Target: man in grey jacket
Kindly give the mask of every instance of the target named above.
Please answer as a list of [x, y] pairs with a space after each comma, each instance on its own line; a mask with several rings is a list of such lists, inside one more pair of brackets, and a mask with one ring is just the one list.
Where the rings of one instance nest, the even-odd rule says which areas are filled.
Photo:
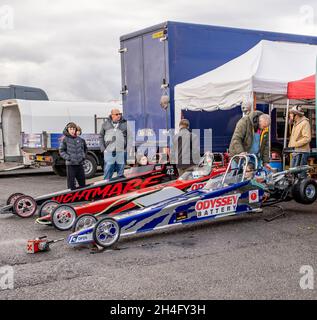
[[104, 180], [111, 180], [114, 172], [116, 170], [118, 177], [123, 176], [125, 164], [127, 144], [127, 121], [122, 118], [122, 113], [117, 109], [112, 109], [109, 117], [104, 122], [101, 129], [99, 139], [101, 152], [105, 153], [104, 154]]
[[189, 130], [189, 121], [186, 119], [182, 119], [179, 124], [179, 133], [173, 137], [173, 159], [176, 163], [176, 165], [180, 177], [183, 174], [187, 168], [195, 164], [198, 164], [200, 157], [200, 145], [198, 137]]

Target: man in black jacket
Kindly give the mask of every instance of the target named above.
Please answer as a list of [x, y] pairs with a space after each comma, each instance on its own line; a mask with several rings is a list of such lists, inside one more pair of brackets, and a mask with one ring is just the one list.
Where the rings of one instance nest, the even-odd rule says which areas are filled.
[[117, 109], [113, 109], [110, 116], [104, 122], [101, 129], [99, 139], [101, 152], [105, 153], [104, 154], [104, 180], [111, 180], [115, 170], [117, 173], [118, 177], [123, 176], [125, 164], [127, 144], [127, 133], [128, 135], [127, 121], [122, 118], [122, 113]]
[[63, 132], [64, 135], [60, 144], [59, 151], [62, 158], [66, 161], [67, 175], [67, 184], [68, 188], [72, 190], [76, 189], [76, 179], [80, 187], [85, 187], [85, 174], [83, 165], [85, 158], [87, 154], [87, 146], [85, 140], [80, 137], [76, 135], [77, 127], [75, 123], [71, 122], [65, 128]]

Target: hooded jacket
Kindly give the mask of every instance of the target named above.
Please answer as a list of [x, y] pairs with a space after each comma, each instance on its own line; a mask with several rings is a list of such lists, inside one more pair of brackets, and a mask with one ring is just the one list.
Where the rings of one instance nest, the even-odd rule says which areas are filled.
[[[229, 147], [229, 153], [231, 157], [235, 155], [239, 154], [243, 152], [249, 152], [251, 148], [255, 131], [259, 129], [259, 116], [263, 114], [261, 111], [253, 111], [246, 116], [240, 119], [237, 124]], [[260, 157], [264, 164], [270, 162], [269, 147], [269, 138], [268, 129], [264, 129], [261, 134], [260, 145]]]
[[83, 164], [87, 154], [87, 146], [85, 140], [80, 137], [76, 136], [74, 137], [70, 135], [67, 129], [67, 127], [64, 128], [63, 135], [64, 135], [60, 143], [59, 152], [61, 157], [66, 161], [66, 165], [79, 165]]
[[289, 145], [290, 148], [295, 148], [296, 153], [297, 152], [310, 152], [311, 130], [310, 124], [308, 119], [304, 116], [299, 119], [299, 121], [294, 122], [290, 138]]
[[102, 125], [99, 136], [100, 148], [101, 152], [108, 151], [125, 151], [127, 147], [127, 131], [128, 133], [127, 125], [127, 121], [124, 119], [122, 119], [116, 123], [112, 121], [111, 117], [106, 118]]

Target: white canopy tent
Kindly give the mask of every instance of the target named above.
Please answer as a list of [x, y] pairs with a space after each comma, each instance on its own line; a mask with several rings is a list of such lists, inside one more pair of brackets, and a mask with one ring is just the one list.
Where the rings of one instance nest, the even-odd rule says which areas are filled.
[[253, 93], [259, 93], [260, 100], [272, 103], [287, 96], [287, 82], [298, 80], [315, 73], [316, 67], [317, 45], [294, 43], [278, 42], [262, 40], [258, 44], [242, 55], [213, 70], [195, 78], [175, 86], [175, 127], [176, 129], [181, 118], [181, 110], [202, 111], [228, 110], [247, 102], [253, 102]]

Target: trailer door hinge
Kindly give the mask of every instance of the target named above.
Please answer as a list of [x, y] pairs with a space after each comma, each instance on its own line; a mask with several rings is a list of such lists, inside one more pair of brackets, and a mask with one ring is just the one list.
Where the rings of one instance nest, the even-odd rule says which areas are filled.
[[167, 79], [163, 78], [162, 85], [161, 84], [161, 89], [166, 89], [170, 86], [169, 85], [166, 80]]
[[165, 89], [169, 87], [169, 84], [162, 84], [161, 87], [161, 89]]
[[124, 53], [128, 51], [128, 48], [121, 48], [117, 51], [120, 53]]
[[128, 89], [126, 85], [125, 85], [120, 92], [121, 95], [127, 95], [128, 93]]

